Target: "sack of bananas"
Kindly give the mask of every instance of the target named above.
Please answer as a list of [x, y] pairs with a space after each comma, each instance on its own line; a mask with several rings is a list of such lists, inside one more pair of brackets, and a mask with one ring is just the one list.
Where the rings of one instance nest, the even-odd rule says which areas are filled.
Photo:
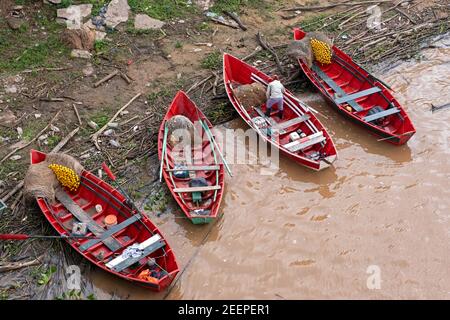
[[329, 64], [331, 63], [332, 55], [332, 51], [330, 46], [325, 42], [312, 38], [310, 41], [315, 60], [323, 64]]
[[57, 164], [50, 164], [48, 167], [52, 170], [61, 184], [62, 186], [67, 188], [71, 191], [76, 191], [78, 188], [80, 184], [80, 178], [76, 173], [75, 171], [65, 166]]

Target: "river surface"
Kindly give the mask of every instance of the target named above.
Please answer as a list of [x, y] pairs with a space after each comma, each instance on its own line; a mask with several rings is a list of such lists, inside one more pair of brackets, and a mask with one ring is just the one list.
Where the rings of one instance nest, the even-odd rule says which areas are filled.
[[[174, 249], [182, 269], [188, 266], [166, 298], [171, 299], [322, 299], [341, 298], [422, 299], [450, 299], [450, 170], [450, 109], [430, 113], [431, 104], [440, 105], [450, 103], [450, 48], [444, 47], [423, 50], [421, 61], [404, 62], [378, 75], [395, 89], [395, 96], [405, 107], [418, 132], [405, 146], [395, 146], [382, 142], [336, 113], [317, 93], [298, 95], [329, 118], [318, 117], [328, 129], [335, 142], [340, 156], [333, 167], [321, 172], [313, 172], [282, 156], [279, 170], [272, 175], [260, 175], [260, 165], [232, 165], [234, 178], [226, 177], [226, 189], [221, 208], [223, 215], [215, 225], [194, 226], [179, 215], [169, 213], [154, 219]], [[162, 299], [167, 292], [156, 294], [127, 283], [102, 271], [94, 270], [92, 277], [97, 299]], [[240, 118], [225, 126], [245, 129], [246, 125]]]

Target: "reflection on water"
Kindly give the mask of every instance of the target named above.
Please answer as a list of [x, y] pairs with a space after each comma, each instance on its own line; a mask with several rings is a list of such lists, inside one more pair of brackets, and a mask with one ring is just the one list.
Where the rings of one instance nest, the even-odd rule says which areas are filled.
[[[449, 102], [450, 48], [438, 48], [424, 51], [422, 61], [403, 63], [381, 75], [396, 91], [395, 95], [406, 108], [416, 127], [417, 133], [406, 146], [397, 147], [377, 140], [365, 130], [340, 116], [317, 94], [300, 95], [329, 119], [320, 118], [333, 136], [340, 155], [334, 167], [321, 172], [310, 171], [285, 158], [281, 158], [280, 169], [272, 176], [262, 176], [258, 165], [233, 165], [234, 178], [226, 180], [226, 190], [222, 204], [223, 217], [213, 226], [206, 242], [202, 241], [212, 226], [195, 226], [173, 214], [154, 218], [174, 248], [181, 266], [185, 266], [194, 253], [198, 253], [168, 297], [169, 299], [266, 298], [270, 299], [337, 298], [450, 298], [450, 279], [448, 272], [450, 261], [450, 189], [449, 181], [450, 125], [450, 109], [432, 115], [429, 104], [441, 105]], [[138, 288], [98, 270], [93, 278], [98, 298], [120, 298], [159, 299], [166, 293], [157, 294]], [[381, 269], [381, 290], [367, 289], [367, 270], [373, 264]], [[246, 128], [244, 122], [239, 119], [232, 122], [229, 126]]]

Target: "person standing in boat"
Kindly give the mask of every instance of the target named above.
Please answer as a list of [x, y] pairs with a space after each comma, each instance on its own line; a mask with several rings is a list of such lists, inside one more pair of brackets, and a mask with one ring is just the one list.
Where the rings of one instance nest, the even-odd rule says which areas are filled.
[[284, 86], [283, 86], [279, 80], [278, 76], [275, 75], [273, 78], [273, 81], [268, 84], [266, 94], [267, 100], [266, 105], [267, 109], [265, 115], [270, 118], [272, 106], [277, 104], [278, 108], [278, 116], [281, 120], [283, 116], [283, 97], [285, 90]]

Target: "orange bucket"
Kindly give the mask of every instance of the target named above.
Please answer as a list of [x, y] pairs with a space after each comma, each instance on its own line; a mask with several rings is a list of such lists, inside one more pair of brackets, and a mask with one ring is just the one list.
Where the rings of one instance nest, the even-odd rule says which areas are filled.
[[108, 228], [113, 226], [117, 224], [117, 217], [114, 215], [107, 215], [104, 220], [105, 224]]

